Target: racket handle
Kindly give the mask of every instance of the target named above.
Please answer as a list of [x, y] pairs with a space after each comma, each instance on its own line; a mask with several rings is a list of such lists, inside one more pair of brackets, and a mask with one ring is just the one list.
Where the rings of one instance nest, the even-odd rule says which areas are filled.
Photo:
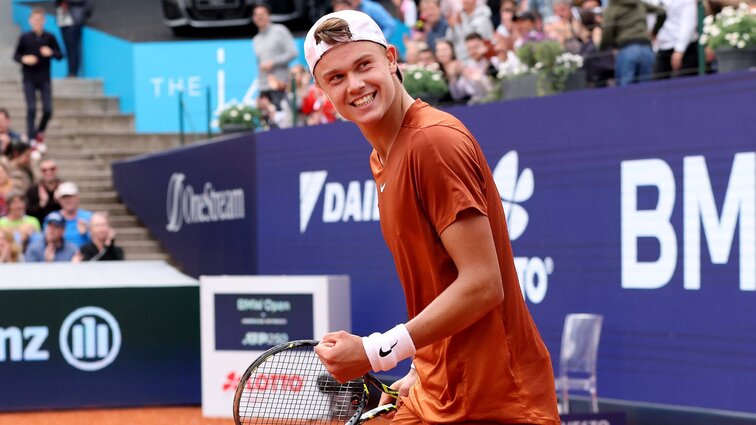
[[372, 409], [362, 414], [359, 419], [358, 424], [360, 424], [367, 421], [386, 414], [393, 411], [397, 411], [397, 406], [394, 404], [385, 404]]

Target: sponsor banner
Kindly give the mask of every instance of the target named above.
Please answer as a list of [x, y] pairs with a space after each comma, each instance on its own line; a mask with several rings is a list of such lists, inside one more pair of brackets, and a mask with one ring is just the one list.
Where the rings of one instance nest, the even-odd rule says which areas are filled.
[[[234, 393], [245, 371], [257, 357], [273, 345], [294, 339], [320, 339], [326, 332], [351, 329], [350, 290], [349, 278], [344, 276], [203, 276], [200, 279], [202, 354], [202, 401], [203, 415], [213, 417], [231, 417]], [[275, 376], [258, 373], [248, 381], [252, 389], [262, 395], [273, 392], [282, 397], [301, 395], [303, 391], [315, 402], [330, 403], [331, 399], [317, 391], [317, 382], [310, 382], [298, 376]], [[265, 397], [260, 397], [257, 402], [264, 403]]]
[[283, 342], [302, 339], [313, 339], [312, 321], [313, 313], [313, 303], [312, 294], [215, 294], [215, 350], [265, 350]]
[[200, 354], [198, 289], [196, 285], [169, 287], [76, 288], [13, 290], [3, 290], [0, 299], [0, 373], [3, 383], [0, 387], [0, 410], [34, 410], [58, 408], [135, 406], [144, 405], [197, 404], [200, 400]]
[[255, 137], [250, 135], [176, 149], [156, 155], [118, 162], [113, 165], [113, 180], [121, 198], [139, 217], [188, 274], [195, 276], [202, 274], [249, 274], [257, 272], [254, 249], [256, 236], [255, 153]]
[[[604, 324], [599, 351], [598, 374], [600, 397], [750, 412], [756, 412], [749, 396], [756, 391], [756, 371], [751, 367], [756, 353], [756, 317], [752, 313], [756, 290], [756, 121], [750, 117], [756, 86], [756, 73], [733, 74], [648, 83], [635, 87], [589, 91], [535, 99], [456, 108], [451, 111], [469, 127], [481, 145], [493, 173], [507, 218], [521, 290], [554, 360], [558, 359], [564, 316], [573, 312], [604, 314]], [[253, 256], [259, 274], [348, 274], [352, 280], [351, 302], [355, 311], [354, 332], [364, 335], [385, 330], [406, 319], [405, 302], [392, 259], [381, 236], [374, 184], [367, 162], [371, 149], [354, 124], [336, 124], [256, 134], [254, 167], [202, 167], [210, 157], [233, 161], [232, 139], [215, 145], [179, 171], [166, 166], [176, 160], [169, 154], [149, 165], [165, 173], [161, 179], [140, 182], [139, 197], [128, 196], [133, 211], [160, 212], [144, 221], [152, 228], [168, 224], [161, 204], [171, 172], [228, 173], [229, 180], [222, 185], [203, 175], [192, 186], [211, 180], [216, 188], [254, 187], [257, 202], [256, 239], [244, 238], [244, 245], [214, 244], [188, 239], [170, 252], [194, 252], [195, 257], [213, 257], [220, 251], [228, 264], [245, 255]], [[211, 236], [219, 240], [238, 240], [241, 222], [234, 222]], [[156, 173], [133, 162], [138, 174]], [[214, 224], [202, 223], [182, 228], [207, 229]], [[205, 273], [203, 265], [195, 265], [195, 273]], [[165, 231], [158, 238], [172, 241]]]

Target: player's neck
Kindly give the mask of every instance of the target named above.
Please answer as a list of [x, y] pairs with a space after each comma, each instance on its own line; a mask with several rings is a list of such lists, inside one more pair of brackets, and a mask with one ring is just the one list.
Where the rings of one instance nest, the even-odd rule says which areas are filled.
[[378, 154], [380, 161], [385, 165], [390, 153], [390, 150], [401, 128], [405, 115], [415, 100], [400, 85], [398, 98], [392, 107], [386, 113], [381, 121], [375, 125], [369, 126], [360, 126], [360, 130]]

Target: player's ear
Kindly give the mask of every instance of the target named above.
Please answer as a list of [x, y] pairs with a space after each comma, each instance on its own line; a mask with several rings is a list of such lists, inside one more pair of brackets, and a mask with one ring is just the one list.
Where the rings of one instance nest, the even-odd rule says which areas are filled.
[[391, 76], [397, 72], [398, 64], [398, 53], [396, 47], [393, 45], [389, 45], [386, 49], [386, 54], [389, 65], [389, 69]]

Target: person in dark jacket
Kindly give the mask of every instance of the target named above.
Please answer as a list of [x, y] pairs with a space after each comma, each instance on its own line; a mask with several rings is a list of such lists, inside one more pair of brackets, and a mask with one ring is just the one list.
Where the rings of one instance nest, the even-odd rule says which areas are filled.
[[81, 63], [81, 46], [82, 32], [86, 19], [90, 16], [91, 10], [91, 4], [89, 0], [56, 0], [56, 19], [57, 23], [60, 28], [64, 43], [68, 62], [68, 78], [77, 77]]
[[91, 241], [80, 248], [80, 256], [74, 261], [119, 261], [124, 260], [124, 254], [122, 248], [115, 246], [115, 231], [110, 226], [107, 212], [99, 211], [92, 214], [91, 221]]
[[[50, 67], [51, 57], [60, 60], [63, 56], [56, 38], [48, 32], [44, 31], [45, 19], [45, 11], [40, 8], [33, 8], [28, 21], [32, 29], [20, 36], [13, 59], [22, 64], [24, 94], [27, 106], [27, 135], [30, 140], [34, 139], [39, 143], [43, 142], [45, 130], [48, 122], [52, 116], [52, 90], [50, 76]], [[42, 101], [43, 113], [39, 126], [35, 126], [36, 116], [36, 95], [39, 91]]]
[[664, 10], [656, 6], [650, 5], [640, 0], [610, 0], [608, 5], [604, 12], [602, 39], [600, 45], [600, 50], [612, 48], [617, 49], [615, 68], [615, 78], [618, 85], [623, 86], [636, 82], [651, 80], [655, 57], [652, 47], [650, 33], [647, 22], [647, 14], [654, 12], [657, 16], [657, 24], [654, 28], [660, 28], [664, 18]]

